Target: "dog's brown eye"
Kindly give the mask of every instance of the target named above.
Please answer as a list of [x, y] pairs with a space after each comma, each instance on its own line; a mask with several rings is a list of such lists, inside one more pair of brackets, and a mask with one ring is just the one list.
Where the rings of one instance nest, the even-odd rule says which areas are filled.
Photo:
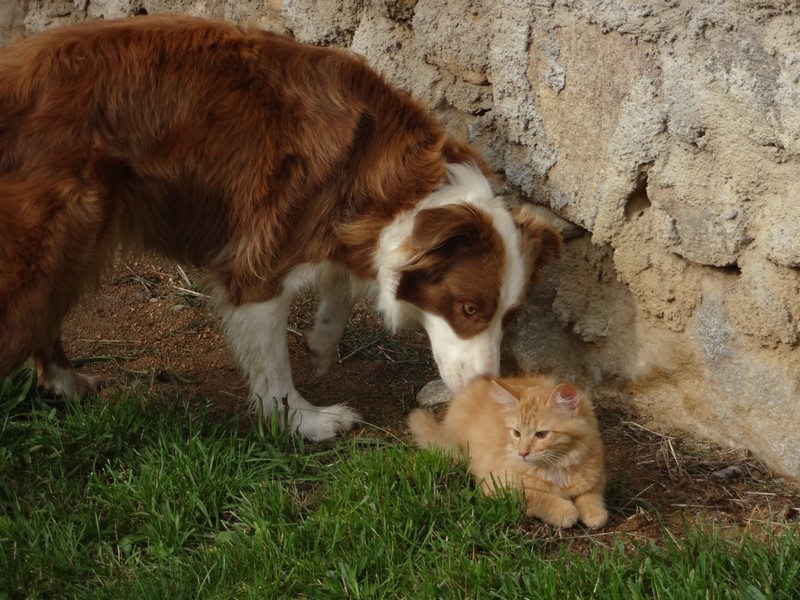
[[471, 317], [476, 316], [478, 308], [473, 304], [469, 303], [465, 303], [461, 306], [463, 311], [466, 316]]

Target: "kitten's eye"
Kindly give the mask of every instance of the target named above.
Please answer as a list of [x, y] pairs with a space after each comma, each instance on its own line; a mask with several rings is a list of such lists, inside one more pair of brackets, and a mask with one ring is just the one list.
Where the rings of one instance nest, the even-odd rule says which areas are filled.
[[549, 435], [549, 431], [545, 430], [541, 430], [543, 431], [538, 431], [534, 434], [536, 439], [543, 439], [547, 437]]
[[511, 429], [510, 432], [512, 437], [516, 439], [519, 439], [521, 436], [521, 434], [519, 430], [515, 429]]
[[465, 315], [469, 317], [474, 317], [477, 313], [478, 309], [476, 305], [469, 303], [462, 304], [462, 309]]

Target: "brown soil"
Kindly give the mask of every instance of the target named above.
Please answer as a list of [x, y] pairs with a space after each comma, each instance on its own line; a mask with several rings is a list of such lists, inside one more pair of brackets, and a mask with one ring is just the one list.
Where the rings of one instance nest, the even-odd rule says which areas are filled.
[[[187, 404], [205, 396], [214, 415], [248, 414], [247, 389], [227, 349], [217, 320], [194, 285], [202, 275], [161, 260], [148, 258], [120, 264], [96, 294], [88, 296], [66, 321], [63, 333], [69, 357], [82, 360], [81, 372], [102, 375], [114, 386], [131, 386], [148, 394], [173, 397]], [[800, 489], [796, 483], [777, 478], [745, 450], [724, 450], [687, 437], [672, 437], [646, 429], [637, 418], [600, 399], [596, 400], [605, 442], [609, 475], [608, 500], [613, 518], [603, 531], [592, 535], [592, 542], [601, 542], [613, 532], [625, 532], [633, 538], [657, 536], [664, 525], [679, 534], [683, 518], [693, 522], [699, 515], [718, 524], [736, 528], [754, 524], [774, 528], [797, 520], [800, 509]], [[359, 432], [407, 438], [403, 419], [416, 404], [416, 393], [429, 381], [438, 377], [424, 332], [406, 332], [392, 337], [384, 330], [378, 317], [365, 307], [357, 307], [340, 346], [340, 362], [325, 376], [316, 378], [299, 334], [310, 323], [314, 302], [301, 297], [293, 310], [288, 334], [295, 383], [308, 400], [319, 405], [344, 402], [359, 410], [367, 423]], [[532, 521], [526, 524], [532, 535], [552, 537], [553, 531]], [[579, 529], [560, 535], [586, 537]]]

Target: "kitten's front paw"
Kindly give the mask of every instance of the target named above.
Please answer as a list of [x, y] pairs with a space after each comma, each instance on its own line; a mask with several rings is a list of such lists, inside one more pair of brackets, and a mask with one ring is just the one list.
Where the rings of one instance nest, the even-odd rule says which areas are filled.
[[579, 512], [580, 521], [584, 523], [587, 527], [592, 529], [599, 528], [606, 524], [609, 516], [602, 495], [594, 493], [589, 493], [575, 498], [575, 504]]
[[571, 501], [561, 498], [557, 498], [545, 509], [537, 510], [534, 508], [529, 507], [526, 513], [529, 516], [537, 517], [546, 523], [553, 526], [563, 528], [569, 528], [573, 526], [577, 523], [579, 516], [578, 510]]
[[608, 511], [604, 508], [594, 510], [583, 515], [581, 515], [580, 519], [588, 528], [593, 529], [599, 528], [605, 525], [608, 520]]
[[550, 524], [563, 528], [569, 528], [573, 526], [577, 523], [579, 517], [577, 509], [571, 504], [562, 511]]

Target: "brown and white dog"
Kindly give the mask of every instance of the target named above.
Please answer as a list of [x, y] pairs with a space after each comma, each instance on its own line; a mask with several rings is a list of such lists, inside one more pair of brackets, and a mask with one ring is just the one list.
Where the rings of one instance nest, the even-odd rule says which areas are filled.
[[498, 375], [503, 320], [522, 300], [526, 285], [562, 249], [558, 233], [523, 210], [513, 217], [501, 200], [493, 196], [481, 159], [470, 148], [451, 139], [417, 103], [387, 83], [356, 56], [345, 51], [308, 46], [276, 34], [183, 17], [142, 17], [59, 28], [34, 35], [0, 51], [0, 378], [33, 358], [43, 386], [68, 396], [90, 392], [98, 382], [76, 372], [64, 355], [59, 325], [82, 291], [96, 282], [118, 246], [154, 250], [174, 260], [208, 268], [216, 309], [240, 366], [248, 378], [253, 400], [289, 410], [290, 425], [307, 438], [321, 440], [351, 427], [359, 416], [347, 406], [313, 407], [293, 386], [286, 337], [287, 316], [292, 298], [301, 288], [316, 287], [322, 298], [307, 342], [322, 373], [329, 367], [356, 297], [372, 296], [391, 329], [419, 323], [429, 334], [435, 359], [446, 384], [455, 390], [477, 375]]

